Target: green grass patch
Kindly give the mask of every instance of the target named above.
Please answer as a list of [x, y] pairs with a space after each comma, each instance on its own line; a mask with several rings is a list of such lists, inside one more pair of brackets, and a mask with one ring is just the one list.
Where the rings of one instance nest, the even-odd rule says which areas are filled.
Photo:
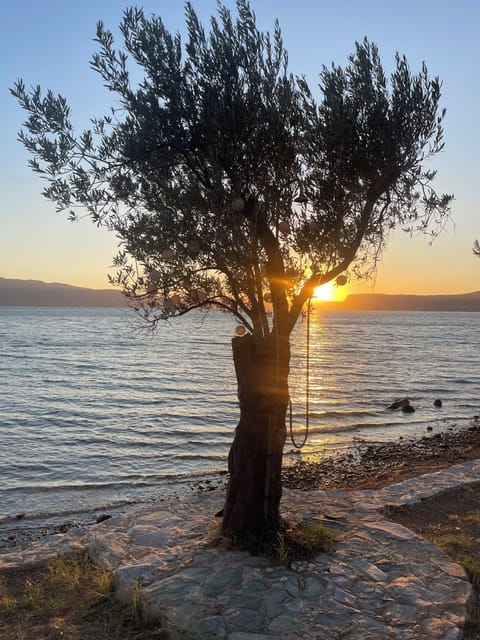
[[472, 513], [467, 516], [466, 516], [465, 520], [469, 522], [475, 523], [478, 525], [480, 525], [480, 511], [474, 513]]
[[454, 534], [442, 535], [435, 538], [435, 543], [443, 550], [447, 552], [456, 554], [467, 551], [471, 548], [472, 543], [471, 538], [463, 533]]
[[480, 590], [480, 566], [479, 562], [469, 555], [461, 554], [456, 557], [457, 562], [461, 564], [465, 570], [468, 576], [471, 583], [476, 590]]
[[278, 533], [276, 542], [267, 549], [267, 555], [279, 563], [287, 566], [295, 561], [304, 560], [310, 560], [320, 553], [330, 551], [338, 535], [323, 525], [313, 521], [303, 521], [288, 528]]

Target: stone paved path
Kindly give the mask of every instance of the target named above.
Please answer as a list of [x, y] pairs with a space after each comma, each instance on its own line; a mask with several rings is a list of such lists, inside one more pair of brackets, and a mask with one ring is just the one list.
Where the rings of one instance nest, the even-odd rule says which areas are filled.
[[417, 502], [442, 490], [480, 481], [480, 459], [403, 482], [378, 491], [314, 492], [286, 491], [282, 504], [284, 515], [290, 519], [309, 519], [321, 522], [340, 534], [332, 554], [319, 554], [310, 562], [296, 562], [289, 568], [276, 566], [266, 560], [245, 553], [211, 548], [206, 544], [207, 530], [214, 520], [213, 515], [222, 505], [223, 493], [217, 490], [194, 496], [167, 499], [153, 506], [138, 506], [130, 511], [92, 527], [73, 529], [65, 534], [52, 536], [23, 551], [0, 555], [0, 568], [19, 565], [29, 566], [75, 550], [88, 549], [93, 557], [113, 570], [119, 595], [128, 602], [133, 591], [140, 589], [151, 612], [176, 637], [175, 629], [195, 639], [258, 640], [411, 640], [460, 639], [467, 610], [471, 602], [472, 590], [463, 570], [436, 547], [399, 525], [386, 520], [377, 512], [380, 507]]

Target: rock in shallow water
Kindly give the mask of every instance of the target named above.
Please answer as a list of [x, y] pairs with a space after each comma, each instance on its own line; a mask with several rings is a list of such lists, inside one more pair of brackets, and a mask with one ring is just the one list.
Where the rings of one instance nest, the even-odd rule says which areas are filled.
[[401, 408], [403, 409], [404, 406], [410, 406], [410, 401], [408, 397], [403, 397], [405, 398], [398, 399], [391, 404], [386, 408], [389, 410], [395, 410]]
[[97, 517], [96, 522], [98, 524], [103, 522], [107, 520], [112, 518], [113, 517], [109, 514], [102, 514]]
[[415, 408], [410, 404], [406, 404], [401, 407], [402, 412], [407, 413], [411, 413], [415, 412]]

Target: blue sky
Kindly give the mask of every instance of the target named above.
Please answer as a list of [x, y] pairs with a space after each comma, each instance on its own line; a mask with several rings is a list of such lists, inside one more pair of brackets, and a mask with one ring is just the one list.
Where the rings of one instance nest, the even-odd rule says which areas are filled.
[[[305, 75], [313, 86], [323, 63], [344, 64], [356, 41], [366, 36], [377, 44], [386, 70], [391, 68], [396, 50], [405, 53], [414, 71], [425, 61], [432, 75], [439, 75], [443, 82], [443, 104], [447, 109], [445, 128], [446, 149], [433, 163], [438, 170], [437, 189], [456, 194], [452, 215], [453, 221], [431, 248], [424, 237], [412, 239], [399, 232], [394, 236], [379, 268], [376, 281], [352, 288], [380, 292], [431, 293], [480, 290], [480, 261], [472, 256], [471, 249], [475, 237], [480, 238], [480, 220], [476, 193], [480, 172], [480, 127], [478, 121], [480, 113], [480, 3], [474, 0], [424, 0], [396, 2], [369, 0], [295, 0], [257, 0], [252, 2], [261, 29], [272, 29], [275, 18], [279, 18], [292, 73]], [[101, 288], [107, 285], [106, 275], [116, 248], [116, 241], [112, 234], [97, 228], [87, 220], [72, 224], [55, 212], [54, 205], [41, 196], [42, 180], [27, 168], [27, 154], [15, 138], [25, 116], [7, 90], [19, 76], [28, 86], [38, 84], [67, 96], [78, 128], [88, 125], [89, 117], [103, 115], [112, 99], [88, 64], [96, 46], [93, 40], [97, 20], [102, 19], [115, 33], [124, 8], [133, 4], [122, 0], [84, 0], [80, 3], [66, 0], [14, 0], [2, 3], [0, 11], [0, 188], [0, 276], [39, 279]], [[175, 0], [149, 0], [136, 5], [143, 6], [146, 12], [159, 14], [173, 31], [184, 30], [184, 4]], [[193, 4], [204, 24], [216, 9], [216, 0], [193, 0]], [[233, 8], [235, 3], [229, 0], [224, 3]]]

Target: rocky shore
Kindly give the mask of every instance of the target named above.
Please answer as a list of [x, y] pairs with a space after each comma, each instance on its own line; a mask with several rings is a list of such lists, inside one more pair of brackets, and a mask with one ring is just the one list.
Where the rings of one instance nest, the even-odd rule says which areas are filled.
[[476, 415], [472, 420], [471, 425], [465, 429], [458, 431], [449, 430], [436, 433], [427, 430], [429, 434], [417, 440], [406, 441], [402, 440], [382, 445], [359, 447], [357, 455], [350, 453], [321, 461], [311, 461], [299, 459], [296, 463], [283, 469], [283, 481], [286, 488], [308, 491], [315, 490], [343, 490], [376, 489], [427, 473], [439, 470], [469, 460], [480, 459], [480, 419]]
[[[283, 471], [284, 488], [304, 491], [323, 490], [349, 490], [378, 489], [404, 480], [470, 460], [480, 459], [480, 419], [475, 415], [470, 426], [460, 431], [449, 431], [433, 433], [413, 441], [400, 441], [381, 445], [360, 447], [357, 454], [350, 453], [323, 460], [313, 461], [299, 459], [295, 464], [285, 467]], [[17, 548], [23, 548], [46, 536], [65, 532], [70, 529], [92, 525], [118, 513], [93, 514], [79, 521], [74, 520], [46, 526], [29, 527], [24, 525], [21, 518], [4, 534], [0, 533], [0, 553]], [[214, 480], [200, 481], [191, 487], [194, 493], [213, 492], [224, 488], [226, 481], [225, 475]]]
[[93, 526], [73, 529], [62, 535], [50, 536], [32, 547], [0, 555], [0, 569], [6, 572], [29, 568], [72, 552], [86, 552], [99, 564], [112, 572], [117, 598], [126, 603], [141, 601], [148, 616], [157, 621], [159, 637], [220, 638], [224, 640], [328, 640], [383, 640], [388, 637], [397, 640], [461, 640], [468, 610], [473, 601], [473, 591], [463, 568], [449, 559], [441, 550], [402, 526], [385, 518], [385, 509], [418, 502], [451, 488], [479, 486], [480, 460], [465, 462], [431, 474], [426, 474], [379, 490], [337, 491], [303, 491], [286, 489], [282, 500], [284, 516], [291, 522], [316, 522], [336, 534], [335, 544], [329, 552], [284, 564], [237, 550], [212, 545], [207, 536], [213, 515], [221, 505], [224, 493], [219, 490], [167, 498], [161, 503], [135, 506], [129, 511]]

